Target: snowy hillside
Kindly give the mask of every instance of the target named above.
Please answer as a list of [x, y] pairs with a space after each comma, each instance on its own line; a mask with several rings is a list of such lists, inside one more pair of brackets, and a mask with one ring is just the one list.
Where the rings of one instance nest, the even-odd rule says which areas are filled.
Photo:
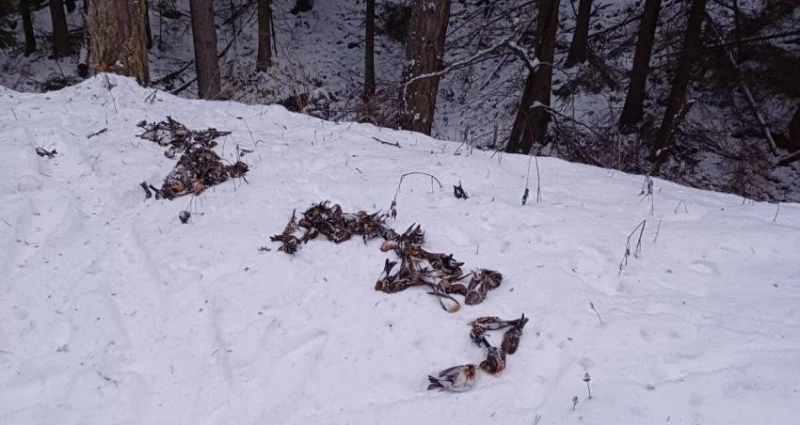
[[[337, 124], [273, 107], [187, 100], [141, 88], [128, 78], [102, 75], [56, 93], [26, 94], [0, 88], [0, 138], [4, 147], [0, 172], [0, 424], [465, 424], [796, 424], [800, 381], [800, 205], [743, 202], [740, 197], [697, 190], [654, 179], [651, 196], [640, 195], [645, 178], [547, 158], [538, 158], [542, 200], [536, 203], [537, 163], [531, 165], [529, 203], [521, 205], [530, 158], [484, 152], [414, 134], [358, 124]], [[387, 295], [373, 289], [389, 253], [381, 252], [379, 239], [363, 244], [359, 237], [337, 245], [319, 237], [289, 256], [269, 237], [282, 232], [293, 210], [304, 211], [313, 203], [329, 200], [348, 211], [388, 210], [404, 172], [432, 173], [445, 186], [441, 189], [423, 174], [406, 177], [397, 195], [397, 218], [386, 222], [399, 232], [418, 222], [426, 233], [425, 249], [454, 255], [467, 271], [483, 267], [503, 272], [505, 281], [480, 304], [449, 314], [422, 288]], [[244, 152], [249, 173], [194, 195], [167, 200], [145, 199], [142, 180], [157, 186], [176, 164], [159, 145], [139, 138], [138, 121], [164, 121], [168, 115], [192, 129], [231, 130], [214, 150], [231, 163]], [[518, 350], [498, 377], [480, 373], [473, 390], [459, 394], [426, 390], [427, 376], [454, 365], [480, 362], [486, 353], [470, 341], [468, 322], [480, 316], [520, 317], [530, 316]], [[470, 199], [455, 199], [452, 187], [461, 181]], [[52, 158], [37, 155], [36, 148], [58, 151]], [[193, 214], [186, 225], [177, 218], [184, 209]], [[631, 234], [627, 265], [620, 266]], [[583, 376], [590, 373], [591, 400]], [[645, 219], [643, 234], [634, 229]]]

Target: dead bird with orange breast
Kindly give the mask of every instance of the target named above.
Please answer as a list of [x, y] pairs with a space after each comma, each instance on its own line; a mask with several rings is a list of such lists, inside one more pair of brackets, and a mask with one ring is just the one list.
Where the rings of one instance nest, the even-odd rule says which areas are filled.
[[477, 373], [477, 367], [473, 364], [466, 364], [449, 368], [442, 371], [436, 377], [428, 375], [429, 384], [427, 389], [432, 390], [437, 389], [441, 391], [460, 392], [464, 392], [472, 388], [475, 384]]

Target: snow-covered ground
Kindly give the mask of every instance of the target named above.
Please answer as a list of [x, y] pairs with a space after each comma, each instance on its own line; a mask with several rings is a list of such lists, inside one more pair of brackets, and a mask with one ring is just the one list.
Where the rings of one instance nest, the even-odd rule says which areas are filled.
[[[655, 179], [652, 197], [639, 196], [644, 178], [544, 157], [539, 159], [542, 200], [535, 203], [536, 165], [530, 171], [531, 199], [525, 207], [520, 204], [530, 158], [459, 149], [459, 144], [358, 124], [338, 124], [287, 112], [281, 107], [187, 100], [145, 90], [126, 78], [100, 76], [56, 93], [26, 94], [0, 88], [0, 290], [0, 424], [466, 424], [622, 424], [796, 424], [800, 385], [800, 205], [743, 202], [740, 197], [691, 189]], [[449, 315], [421, 288], [390, 295], [373, 290], [385, 258], [377, 241], [334, 244], [319, 238], [289, 257], [268, 236], [281, 232], [292, 211], [328, 199], [351, 211], [387, 209], [401, 174], [412, 170], [434, 174], [446, 187], [431, 189], [430, 179], [417, 175], [406, 178], [398, 195], [396, 230], [420, 222], [431, 251], [453, 253], [466, 269], [486, 267], [504, 272], [505, 282], [482, 303]], [[210, 127], [233, 131], [216, 150], [232, 161], [237, 147], [249, 149], [247, 181], [231, 180], [192, 199], [144, 200], [142, 180], [158, 185], [174, 164], [156, 144], [136, 138], [138, 120], [159, 121], [169, 115], [195, 129]], [[467, 321], [484, 314], [515, 318], [523, 312], [530, 318], [518, 350], [499, 377], [482, 374], [473, 390], [460, 394], [426, 392], [427, 375], [453, 365], [480, 361], [484, 353], [469, 340]], [[619, 271], [629, 233], [646, 219], [640, 254]], [[456, 200], [450, 188], [461, 181], [470, 199]], [[58, 150], [53, 160], [36, 155], [35, 147]], [[178, 212], [192, 209], [190, 224], [179, 223]], [[592, 399], [581, 377], [591, 373]], [[373, 137], [399, 144], [399, 148], [378, 143]], [[638, 231], [630, 242], [634, 254]]]

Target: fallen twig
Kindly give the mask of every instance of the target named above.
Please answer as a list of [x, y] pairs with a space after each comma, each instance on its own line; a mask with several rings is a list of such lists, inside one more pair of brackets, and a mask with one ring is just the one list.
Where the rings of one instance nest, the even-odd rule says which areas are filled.
[[382, 144], [392, 146], [399, 148], [401, 148], [401, 146], [399, 144], [399, 142], [392, 143], [385, 141], [373, 136], [372, 138], [376, 141]]
[[108, 131], [108, 128], [104, 128], [96, 132], [92, 133], [87, 136], [87, 139], [91, 139], [91, 138], [99, 135], [104, 133]]
[[796, 152], [786, 155], [782, 157], [777, 160], [777, 165], [780, 166], [784, 166], [789, 164], [795, 161], [800, 160], [800, 150], [796, 151]]
[[590, 302], [590, 308], [594, 311], [597, 316], [602, 326], [604, 322], [595, 307], [593, 303], [594, 302]]

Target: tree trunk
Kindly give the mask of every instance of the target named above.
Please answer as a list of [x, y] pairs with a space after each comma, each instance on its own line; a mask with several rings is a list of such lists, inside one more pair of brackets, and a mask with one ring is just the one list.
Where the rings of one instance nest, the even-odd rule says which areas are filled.
[[256, 67], [257, 71], [266, 71], [272, 64], [271, 33], [271, 0], [258, 0], [258, 45], [257, 62]]
[[145, 19], [146, 41], [146, 49], [149, 50], [153, 47], [152, 34], [150, 23], [149, 6], [149, 0], [142, 0], [144, 5], [145, 12], [144, 13]]
[[[404, 68], [402, 81], [407, 82], [414, 78], [441, 70], [443, 62], [445, 40], [450, 14], [451, 0], [414, 0], [409, 29], [409, 34], [406, 46], [406, 64]], [[407, 130], [430, 134], [433, 120], [440, 77], [436, 76], [422, 78], [403, 86], [402, 98], [403, 106], [399, 122], [400, 127]]]
[[800, 144], [800, 106], [799, 106], [790, 122], [788, 131], [789, 139], [798, 144]]
[[62, 0], [50, 0], [50, 9], [53, 29], [52, 38], [54, 53], [54, 57], [56, 58], [69, 56], [72, 52], [64, 8]]
[[366, 23], [365, 46], [365, 70], [364, 93], [364, 98], [367, 102], [375, 95], [375, 75], [374, 52], [375, 17], [375, 0], [366, 0]]
[[25, 41], [25, 57], [35, 52], [37, 48], [36, 40], [33, 26], [33, 22], [31, 12], [31, 0], [20, 0], [20, 9], [23, 25]]
[[75, 11], [76, 9], [76, 0], [65, 0], [66, 8], [67, 8], [67, 12], [71, 13]]
[[592, 0], [580, 0], [576, 25], [568, 55], [565, 65], [568, 68], [586, 61], [586, 56], [589, 30], [591, 7], [592, 9]]
[[89, 2], [87, 15], [90, 44], [90, 51], [93, 59], [92, 63], [101, 71], [110, 71], [135, 78], [142, 85], [146, 87], [149, 83], [149, 72], [148, 57], [146, 49], [146, 32], [144, 27], [146, 11], [142, 2], [127, 0], [98, 0]]
[[308, 11], [312, 10], [313, 5], [312, 4], [310, 0], [297, 0], [294, 7], [290, 11], [290, 13], [296, 15], [299, 13]]
[[213, 4], [211, 0], [190, 0], [190, 7], [198, 89], [198, 97], [202, 99], [218, 99], [221, 93], [220, 72], [217, 49], [217, 38], [214, 20]]
[[679, 124], [677, 118], [687, 106], [686, 93], [690, 79], [693, 66], [698, 60], [701, 43], [700, 39], [706, 4], [706, 0], [692, 0], [688, 22], [683, 43], [666, 109], [657, 136], [653, 152], [655, 160], [652, 174], [657, 175], [664, 161], [672, 149], [674, 142], [673, 136], [675, 127]]
[[661, 0], [646, 0], [643, 18], [640, 25], [631, 74], [630, 82], [625, 102], [620, 119], [620, 129], [626, 133], [642, 120], [645, 95], [646, 82], [658, 18]]
[[[506, 152], [528, 154], [533, 146], [534, 142], [543, 143], [546, 137], [550, 114], [546, 107], [550, 106], [550, 101], [552, 86], [552, 64], [554, 57], [560, 0], [544, 0], [540, 13], [544, 13], [546, 17], [536, 20], [543, 27], [537, 28], [537, 32], [541, 37], [536, 54], [537, 59], [543, 63], [534, 71], [529, 73], [509, 140], [506, 146]], [[536, 106], [535, 102], [545, 106]]]

